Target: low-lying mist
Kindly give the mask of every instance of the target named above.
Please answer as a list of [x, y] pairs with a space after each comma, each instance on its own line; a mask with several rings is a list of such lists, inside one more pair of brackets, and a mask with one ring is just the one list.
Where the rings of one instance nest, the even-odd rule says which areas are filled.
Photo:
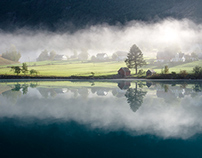
[[89, 57], [98, 53], [106, 53], [110, 55], [117, 51], [129, 51], [130, 47], [135, 44], [140, 48], [145, 56], [151, 56], [155, 57], [158, 51], [163, 51], [167, 48], [177, 48], [176, 52], [179, 51], [186, 54], [192, 53], [194, 51], [197, 53], [201, 51], [202, 33], [202, 25], [196, 24], [190, 20], [186, 19], [183, 20], [167, 19], [157, 23], [148, 23], [137, 21], [132, 21], [127, 24], [123, 26], [122, 25], [110, 26], [106, 24], [91, 26], [73, 33], [65, 32], [53, 32], [37, 30], [32, 31], [31, 29], [21, 29], [11, 33], [0, 31], [0, 54], [4, 53], [9, 49], [11, 45], [15, 45], [18, 51], [20, 51], [22, 56], [20, 60], [21, 62], [30, 61], [35, 61], [39, 54], [44, 50], [52, 51], [53, 50], [58, 54], [70, 56], [75, 52], [79, 53], [83, 51], [88, 51]]

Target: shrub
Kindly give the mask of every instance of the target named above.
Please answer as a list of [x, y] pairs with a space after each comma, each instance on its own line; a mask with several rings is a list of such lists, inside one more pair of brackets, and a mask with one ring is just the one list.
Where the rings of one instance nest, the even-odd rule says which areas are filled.
[[184, 78], [188, 75], [187, 71], [185, 70], [180, 70], [180, 76]]
[[197, 78], [201, 78], [202, 76], [202, 68], [200, 66], [196, 66], [193, 68], [194, 76]]
[[142, 69], [141, 69], [138, 71], [138, 75], [142, 75], [146, 72]]

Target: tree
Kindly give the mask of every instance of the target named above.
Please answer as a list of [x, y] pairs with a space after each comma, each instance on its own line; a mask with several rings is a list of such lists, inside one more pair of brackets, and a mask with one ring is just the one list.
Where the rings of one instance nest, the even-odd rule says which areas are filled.
[[37, 77], [37, 75], [39, 72], [37, 70], [33, 69], [30, 70], [30, 75], [35, 74]]
[[12, 46], [11, 46], [9, 50], [2, 54], [2, 57], [6, 59], [18, 62], [21, 57], [20, 51], [19, 53], [14, 45]]
[[49, 58], [48, 51], [46, 50], [42, 51], [41, 53], [37, 59], [37, 61], [40, 61], [49, 60]]
[[202, 67], [198, 66], [195, 66], [193, 69], [193, 70], [195, 77], [199, 78], [202, 77]]
[[169, 73], [169, 69], [167, 65], [166, 64], [164, 71], [165, 74], [168, 74]]
[[146, 91], [142, 91], [142, 89], [139, 89], [138, 91], [137, 84], [136, 82], [136, 87], [134, 88], [129, 88], [126, 93], [125, 96], [127, 98], [127, 102], [128, 102], [131, 108], [134, 112], [136, 112], [142, 104], [143, 102], [143, 100], [147, 92]]
[[18, 74], [16, 75], [20, 74], [21, 70], [22, 69], [18, 66], [12, 66], [11, 69], [11, 71], [14, 71], [14, 73]]
[[136, 75], [137, 73], [137, 72], [138, 67], [143, 67], [141, 66], [146, 65], [146, 61], [144, 60], [142, 51], [134, 44], [131, 48], [129, 54], [128, 52], [127, 59], [126, 58], [125, 62], [128, 68], [133, 69], [137, 70], [136, 71]]
[[23, 63], [22, 66], [22, 70], [21, 68], [22, 73], [26, 74], [28, 71], [28, 67], [26, 63]]
[[57, 55], [55, 51], [53, 49], [50, 53], [49, 58], [50, 60], [54, 60], [55, 56]]

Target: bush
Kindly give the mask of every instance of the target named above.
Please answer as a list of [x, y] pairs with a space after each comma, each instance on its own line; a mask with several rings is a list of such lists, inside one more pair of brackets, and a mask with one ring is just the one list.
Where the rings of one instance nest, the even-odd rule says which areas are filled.
[[142, 75], [146, 72], [142, 69], [141, 69], [138, 71], [138, 75]]
[[180, 76], [184, 78], [186, 78], [186, 77], [188, 74], [186, 70], [180, 70]]
[[196, 78], [202, 78], [202, 68], [199, 66], [195, 66], [193, 69], [194, 75]]

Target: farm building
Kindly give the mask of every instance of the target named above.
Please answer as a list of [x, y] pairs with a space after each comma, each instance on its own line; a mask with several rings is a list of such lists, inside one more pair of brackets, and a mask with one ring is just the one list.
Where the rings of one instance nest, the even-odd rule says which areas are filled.
[[131, 83], [127, 81], [123, 81], [118, 83], [118, 87], [122, 90], [124, 90], [128, 89], [131, 85]]
[[130, 76], [131, 75], [131, 71], [126, 67], [122, 67], [118, 70], [118, 74], [123, 77]]
[[146, 72], [146, 76], [151, 76], [157, 73], [153, 70], [149, 70]]

